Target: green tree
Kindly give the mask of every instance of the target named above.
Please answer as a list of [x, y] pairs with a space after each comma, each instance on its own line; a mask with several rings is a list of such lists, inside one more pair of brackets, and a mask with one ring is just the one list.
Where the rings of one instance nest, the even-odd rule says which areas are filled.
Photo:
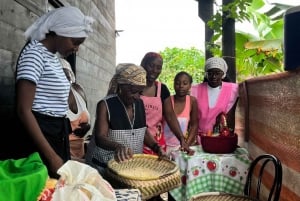
[[[236, 58], [237, 74], [238, 81], [242, 81], [250, 77], [265, 75], [273, 73], [282, 72], [283, 70], [283, 49], [282, 45], [283, 37], [283, 15], [286, 9], [290, 8], [291, 6], [279, 4], [270, 5], [266, 5], [263, 0], [253, 0], [250, 6], [247, 7], [247, 11], [249, 18], [248, 20], [253, 26], [257, 32], [255, 35], [239, 31], [236, 32]], [[262, 12], [259, 10], [265, 10], [266, 6], [270, 8], [266, 11]]]
[[181, 71], [185, 71], [190, 74], [193, 78], [193, 83], [197, 83], [202, 81], [203, 80], [204, 70], [204, 65], [205, 59], [204, 52], [193, 47], [189, 49], [185, 49], [179, 48], [173, 47], [175, 48], [167, 48], [164, 50], [160, 52], [164, 60], [163, 69], [161, 74], [159, 78], [159, 80], [167, 85], [171, 92], [172, 93], [174, 93], [173, 84], [174, 78], [177, 73]]
[[[251, 23], [257, 32], [256, 34], [247, 33], [240, 31], [236, 31], [236, 58], [237, 78], [238, 82], [244, 81], [244, 80], [249, 78], [283, 71], [283, 53], [282, 49], [283, 33], [283, 15], [285, 10], [291, 7], [291, 6], [279, 4], [275, 4], [266, 11], [259, 11], [266, 7], [266, 5], [264, 0], [236, 0], [231, 4], [222, 9], [233, 11], [230, 17], [234, 17], [238, 21], [247, 21]], [[164, 63], [163, 70], [159, 78], [159, 80], [167, 84], [171, 92], [173, 92], [173, 80], [176, 73], [183, 70], [191, 74], [195, 83], [199, 83], [203, 80], [204, 72], [204, 63], [205, 57], [203, 51], [193, 48], [189, 49], [173, 48], [167, 48], [161, 52], [160, 52], [164, 59]], [[220, 48], [221, 48], [220, 41], [221, 34], [220, 23], [221, 17], [218, 11], [209, 24], [216, 33], [212, 42], [216, 44], [212, 47], [219, 47], [213, 50], [215, 56], [221, 56]]]
[[[286, 10], [293, 6], [276, 3], [270, 4], [265, 0], [234, 0], [233, 2], [225, 6], [218, 6], [220, 7], [217, 11], [216, 15], [207, 24], [215, 31], [215, 35], [212, 39], [211, 43], [214, 44], [214, 43], [218, 44], [220, 40], [222, 30], [220, 25], [222, 20], [221, 15], [221, 11], [229, 11], [229, 17], [235, 18], [236, 21], [243, 22], [247, 21], [254, 27], [257, 32], [256, 34], [251, 34], [241, 31], [236, 31], [236, 63], [237, 79], [239, 82], [251, 77], [281, 72], [283, 71], [283, 29], [284, 25], [283, 16]], [[221, 56], [220, 45], [212, 45], [214, 54]]]

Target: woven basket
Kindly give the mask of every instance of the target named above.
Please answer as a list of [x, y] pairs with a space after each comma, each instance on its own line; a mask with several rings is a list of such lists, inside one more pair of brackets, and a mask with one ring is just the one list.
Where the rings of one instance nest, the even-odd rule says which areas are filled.
[[115, 160], [110, 160], [108, 163], [108, 167], [105, 173], [105, 177], [110, 183], [114, 188], [136, 188], [140, 190], [142, 195], [142, 199], [145, 200], [168, 191], [177, 187], [181, 185], [180, 173], [177, 165], [173, 162], [169, 160], [158, 160], [157, 156], [145, 154], [135, 154], [132, 159], [118, 164]]
[[215, 153], [219, 154], [230, 153], [234, 152], [237, 147], [238, 139], [237, 134], [232, 135], [234, 136], [205, 136], [201, 135], [201, 144], [204, 151], [210, 153]]
[[222, 194], [222, 193], [219, 195], [210, 195], [198, 196], [194, 196], [188, 201], [258, 201], [257, 199], [249, 197], [247, 197], [239, 195], [227, 194]]

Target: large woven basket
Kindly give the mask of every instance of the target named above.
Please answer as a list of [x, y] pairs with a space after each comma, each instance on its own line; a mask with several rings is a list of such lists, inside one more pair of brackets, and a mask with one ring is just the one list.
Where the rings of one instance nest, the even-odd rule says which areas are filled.
[[236, 195], [223, 193], [218, 194], [220, 195], [205, 195], [197, 196], [197, 195], [192, 197], [189, 201], [258, 201], [257, 199], [240, 195]]
[[145, 200], [163, 193], [175, 188], [181, 185], [180, 173], [177, 165], [173, 162], [169, 160], [159, 160], [157, 156], [145, 154], [135, 154], [132, 159], [121, 163], [118, 163], [113, 159], [108, 162], [108, 167], [106, 170], [105, 177], [114, 188], [136, 188], [140, 190], [142, 195], [142, 199]]
[[204, 151], [210, 153], [223, 154], [227, 153], [231, 153], [235, 151], [237, 147], [238, 139], [237, 133], [232, 136], [215, 136], [217, 137], [211, 136], [201, 136], [201, 144]]

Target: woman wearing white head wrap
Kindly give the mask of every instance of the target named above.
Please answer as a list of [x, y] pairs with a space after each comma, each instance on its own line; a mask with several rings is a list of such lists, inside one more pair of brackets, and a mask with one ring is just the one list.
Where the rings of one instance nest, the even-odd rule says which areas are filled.
[[17, 61], [16, 84], [16, 104], [19, 128], [18, 133], [19, 141], [23, 143], [15, 147], [13, 158], [25, 157], [34, 152], [38, 152], [47, 166], [50, 177], [58, 177], [56, 172], [66, 161], [70, 159], [70, 150], [69, 146], [68, 135], [71, 131], [70, 123], [69, 119], [65, 118], [68, 110], [68, 99], [70, 88], [70, 83], [66, 77], [63, 70], [62, 65], [56, 53], [58, 53], [63, 56], [67, 56], [74, 52], [78, 51], [79, 47], [91, 31], [92, 18], [84, 15], [78, 8], [69, 6], [59, 8], [51, 11], [37, 19], [25, 32], [25, 36], [28, 41], [22, 50]]
[[228, 68], [226, 61], [222, 58], [217, 57], [213, 57], [206, 60], [205, 67], [205, 82], [192, 86], [191, 94], [197, 98], [198, 104], [199, 129], [198, 130], [199, 133], [206, 134], [213, 132], [213, 128], [216, 122], [216, 118], [221, 114], [225, 113], [227, 116], [227, 123], [230, 130], [234, 133], [235, 125], [235, 110], [238, 99], [238, 84], [221, 81], [226, 77], [226, 75]]
[[217, 57], [214, 57], [207, 59], [205, 63], [205, 66], [206, 78], [208, 77], [207, 75], [209, 70], [214, 69], [218, 69], [222, 71], [223, 72], [222, 79], [225, 78], [228, 68], [226, 61], [222, 58]]
[[88, 37], [88, 35], [92, 30], [91, 26], [94, 20], [90, 17], [85, 15], [76, 7], [69, 6], [67, 7], [63, 7], [55, 9], [49, 12], [37, 19], [35, 23], [33, 24], [26, 30], [25, 35], [26, 39], [37, 40], [39, 41], [45, 39], [47, 34], [51, 31], [56, 33], [57, 35], [66, 37], [75, 38], [84, 38]]

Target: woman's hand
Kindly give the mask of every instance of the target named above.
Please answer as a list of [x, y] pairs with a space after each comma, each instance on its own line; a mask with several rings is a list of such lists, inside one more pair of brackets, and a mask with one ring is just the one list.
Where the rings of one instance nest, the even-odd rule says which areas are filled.
[[181, 146], [180, 150], [187, 153], [189, 155], [193, 155], [195, 151], [189, 148], [188, 144], [183, 140], [181, 142]]
[[90, 130], [91, 126], [89, 123], [80, 123], [78, 128], [76, 128], [73, 132], [75, 135], [81, 138], [83, 138], [88, 131]]
[[170, 160], [170, 158], [163, 149], [159, 146], [157, 153], [158, 156], [160, 160], [165, 159]]
[[58, 169], [62, 166], [63, 166], [64, 162], [61, 157], [60, 158], [57, 154], [56, 156], [52, 158], [53, 159], [49, 161], [49, 169], [48, 169], [50, 177], [52, 178], [59, 179], [60, 175], [57, 174]]
[[168, 159], [169, 161], [169, 158], [165, 151], [164, 151], [160, 145], [157, 144], [159, 143], [154, 143], [151, 147], [151, 148], [158, 156], [160, 160], [163, 159]]
[[114, 159], [118, 162], [122, 162], [132, 158], [133, 156], [133, 152], [131, 148], [123, 146], [124, 145], [118, 145], [115, 151]]

